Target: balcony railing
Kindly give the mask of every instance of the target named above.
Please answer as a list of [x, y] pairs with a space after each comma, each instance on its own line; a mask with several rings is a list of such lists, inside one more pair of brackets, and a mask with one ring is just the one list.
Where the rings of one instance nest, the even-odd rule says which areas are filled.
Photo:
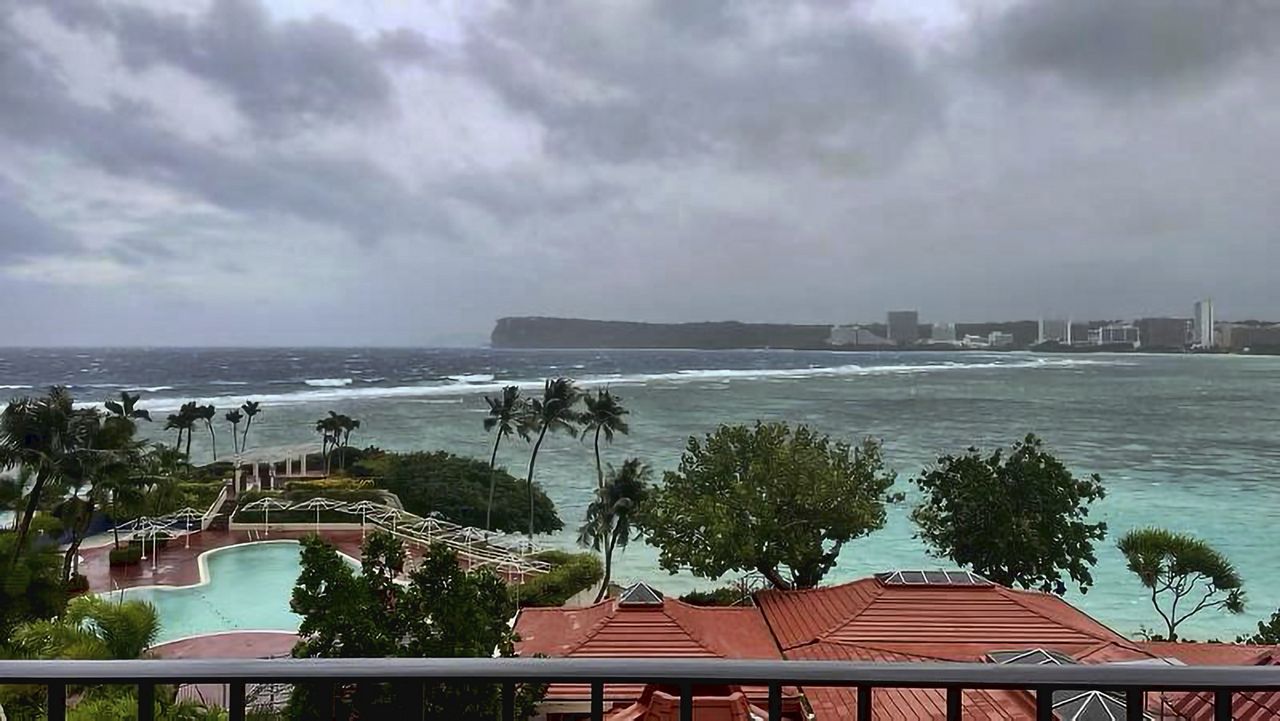
[[138, 686], [139, 720], [152, 720], [156, 685], [183, 683], [228, 684], [231, 721], [244, 720], [246, 683], [349, 683], [363, 680], [435, 682], [465, 681], [501, 684], [504, 720], [513, 720], [515, 689], [518, 683], [562, 683], [591, 684], [591, 718], [604, 717], [604, 683], [659, 684], [679, 689], [681, 721], [692, 721], [694, 686], [745, 685], [769, 688], [768, 714], [772, 721], [781, 720], [783, 686], [839, 687], [856, 688], [857, 720], [873, 720], [872, 695], [875, 688], [944, 689], [948, 721], [962, 719], [962, 689], [1026, 689], [1034, 695], [1037, 721], [1053, 721], [1053, 692], [1068, 690], [1094, 690], [1112, 693], [1125, 700], [1128, 721], [1143, 719], [1146, 692], [1206, 692], [1212, 695], [1215, 721], [1231, 720], [1233, 695], [1244, 692], [1280, 691], [1280, 666], [1200, 667], [1112, 664], [1051, 666], [943, 663], [917, 664], [648, 658], [644, 659], [352, 659], [60, 661], [0, 661], [0, 683], [40, 684], [48, 689], [48, 719], [55, 721], [66, 719], [67, 685], [130, 684]]

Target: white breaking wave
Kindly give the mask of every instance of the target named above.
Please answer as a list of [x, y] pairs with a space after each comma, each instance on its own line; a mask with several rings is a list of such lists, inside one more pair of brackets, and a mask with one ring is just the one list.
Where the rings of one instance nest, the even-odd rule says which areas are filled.
[[0, 385], [0, 390], [12, 390], [32, 388], [30, 385]]
[[[577, 384], [583, 387], [660, 384], [713, 383], [717, 385], [735, 381], [763, 381], [823, 377], [844, 377], [906, 375], [1000, 369], [1044, 369], [1128, 365], [1122, 361], [1061, 358], [1026, 357], [1018, 360], [1001, 362], [965, 362], [951, 361], [928, 364], [865, 366], [853, 364], [834, 366], [781, 369], [693, 369], [659, 373], [609, 374], [576, 378]], [[514, 385], [529, 392], [542, 389], [544, 378], [463, 383], [458, 381], [396, 386], [354, 386], [334, 383], [309, 390], [269, 394], [252, 394], [253, 399], [267, 405], [329, 404], [357, 400], [405, 398], [455, 398], [466, 395], [499, 393], [505, 385]], [[179, 408], [186, 398], [150, 398], [145, 406], [150, 410], [165, 411]], [[212, 404], [219, 407], [240, 404], [244, 395], [193, 399], [202, 404]]]
[[348, 378], [323, 378], [321, 379], [307, 379], [303, 382], [308, 386], [319, 387], [341, 387], [351, 385], [354, 379]]
[[208, 385], [219, 386], [240, 386], [249, 385], [248, 381], [237, 381], [215, 380], [207, 383]]
[[491, 374], [463, 374], [459, 375], [447, 376], [448, 379], [459, 383], [469, 384], [484, 383], [488, 383], [495, 380], [495, 376]]

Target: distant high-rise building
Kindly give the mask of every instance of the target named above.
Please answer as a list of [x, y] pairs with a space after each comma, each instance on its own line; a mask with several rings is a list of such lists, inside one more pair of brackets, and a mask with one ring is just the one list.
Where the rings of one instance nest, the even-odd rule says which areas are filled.
[[1193, 334], [1194, 344], [1206, 349], [1215, 347], [1214, 329], [1215, 319], [1212, 299], [1205, 299], [1195, 303], [1193, 319]]
[[1131, 345], [1135, 347], [1139, 345], [1140, 335], [1139, 330], [1136, 326], [1123, 323], [1113, 323], [1089, 330], [1089, 340], [1092, 345]]
[[898, 345], [902, 346], [913, 345], [919, 340], [919, 313], [913, 309], [908, 311], [890, 311], [887, 316], [889, 339]]
[[1013, 334], [1005, 331], [992, 331], [987, 338], [989, 346], [997, 348], [1010, 347], [1015, 343], [1015, 338]]
[[1069, 345], [1071, 341], [1071, 324], [1069, 320], [1059, 319], [1047, 319], [1041, 318], [1039, 322], [1038, 335], [1038, 343], [1054, 342]]
[[957, 340], [955, 326], [949, 323], [937, 323], [933, 325], [933, 330], [931, 334], [931, 340], [938, 342], [954, 342]]
[[1141, 344], [1144, 348], [1167, 349], [1180, 349], [1185, 348], [1189, 341], [1191, 322], [1185, 318], [1158, 318], [1142, 318], [1136, 322], [1140, 335]]

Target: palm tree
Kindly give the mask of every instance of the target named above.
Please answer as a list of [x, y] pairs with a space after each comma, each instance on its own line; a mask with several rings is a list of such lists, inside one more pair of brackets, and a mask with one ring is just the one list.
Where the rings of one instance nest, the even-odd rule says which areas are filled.
[[491, 516], [494, 499], [496, 482], [496, 458], [501, 440], [515, 433], [528, 442], [530, 435], [530, 425], [529, 408], [518, 387], [512, 385], [504, 387], [501, 398], [484, 397], [490, 411], [483, 422], [485, 432], [496, 431], [491, 457], [489, 473], [490, 484], [486, 517], [486, 530], [492, 530]]
[[214, 404], [196, 407], [195, 418], [204, 421], [211, 437], [211, 443], [212, 457], [213, 461], [217, 462], [216, 441], [216, 435], [214, 429], [213, 421], [216, 416], [217, 411]]
[[534, 494], [533, 485], [535, 464], [540, 447], [548, 431], [554, 432], [563, 431], [576, 438], [578, 432], [577, 424], [580, 420], [580, 414], [575, 409], [581, 393], [571, 379], [562, 377], [545, 381], [543, 398], [530, 400], [529, 407], [530, 423], [538, 428], [538, 434], [532, 450], [528, 467], [527, 479], [529, 502], [529, 521], [528, 536], [532, 540], [534, 528]]
[[339, 414], [339, 426], [341, 433], [341, 442], [340, 461], [341, 469], [345, 471], [345, 454], [346, 450], [349, 446], [349, 439], [352, 431], [357, 430], [361, 427], [361, 420], [353, 418], [344, 414]]
[[605, 595], [611, 579], [613, 551], [618, 548], [625, 548], [632, 537], [632, 520], [636, 511], [643, 503], [647, 495], [652, 473], [651, 467], [636, 458], [625, 460], [620, 470], [610, 466], [607, 481], [598, 488], [596, 498], [588, 507], [583, 525], [579, 529], [578, 543], [604, 554], [604, 574], [602, 584], [595, 601], [599, 602]]
[[183, 404], [177, 414], [170, 414], [167, 419], [165, 430], [178, 430], [178, 435], [175, 449], [181, 450], [184, 433], [186, 438], [185, 455], [189, 462], [191, 450], [192, 432], [196, 422], [200, 419], [201, 409], [197, 402], [192, 401]]
[[260, 411], [260, 403], [255, 401], [246, 400], [241, 407], [246, 419], [244, 428], [241, 439], [240, 447], [242, 454], [247, 448], [247, 438], [253, 419]]
[[319, 419], [315, 424], [315, 430], [322, 434], [322, 454], [325, 460], [326, 475], [330, 473], [332, 451], [337, 449], [340, 442], [342, 431], [342, 417], [330, 409], [328, 417]]
[[149, 423], [152, 419], [149, 411], [136, 408], [136, 404], [140, 399], [140, 394], [131, 394], [126, 391], [121, 391], [119, 401], [108, 400], [103, 404], [109, 417], [128, 421], [145, 420]]
[[597, 472], [598, 488], [603, 487], [605, 481], [600, 452], [600, 441], [602, 433], [608, 443], [612, 443], [615, 433], [628, 434], [630, 429], [623, 417], [630, 412], [621, 405], [621, 398], [611, 393], [607, 387], [598, 391], [594, 396], [588, 393], [583, 398], [586, 409], [582, 416], [584, 425], [582, 431], [584, 440], [589, 432], [594, 435], [594, 453]]
[[54, 386], [45, 396], [16, 398], [0, 413], [0, 469], [22, 468], [29, 472], [33, 481], [25, 508], [19, 520], [12, 564], [25, 547], [32, 519], [46, 490], [63, 479], [72, 453], [84, 442], [88, 411], [75, 409], [72, 397], [64, 387]]
[[232, 426], [233, 451], [238, 457], [242, 450], [239, 437], [239, 425], [243, 418], [241, 411], [237, 409], [233, 409], [225, 414], [225, 418]]
[[61, 619], [26, 622], [13, 631], [13, 647], [22, 655], [35, 658], [138, 659], [157, 639], [160, 629], [158, 614], [154, 606], [148, 602], [134, 600], [115, 602], [96, 595], [85, 595], [72, 600]]

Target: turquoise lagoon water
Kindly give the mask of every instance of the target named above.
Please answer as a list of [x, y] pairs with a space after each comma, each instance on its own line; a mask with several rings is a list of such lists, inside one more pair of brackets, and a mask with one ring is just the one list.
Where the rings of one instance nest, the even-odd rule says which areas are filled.
[[[183, 587], [150, 586], [123, 590], [126, 599], [149, 601], [156, 606], [161, 625], [158, 643], [196, 635], [228, 631], [259, 630], [297, 631], [301, 618], [289, 610], [289, 599], [299, 572], [301, 546], [295, 541], [272, 541], [218, 549], [204, 555], [206, 575], [204, 583]], [[118, 598], [121, 592], [113, 592], [110, 598]]]
[[[1280, 357], [1125, 354], [1080, 356], [972, 353], [419, 349], [0, 349], [0, 384], [35, 389], [54, 383], [68, 384], [79, 399], [101, 400], [126, 387], [142, 392], [142, 405], [161, 417], [195, 398], [225, 410], [247, 398], [262, 400], [263, 410], [252, 426], [250, 447], [315, 441], [314, 421], [332, 409], [363, 420], [351, 443], [399, 450], [442, 449], [487, 460], [493, 437], [483, 432], [484, 397], [513, 382], [536, 394], [546, 376], [569, 375], [591, 385], [610, 384], [631, 410], [631, 432], [602, 450], [607, 463], [638, 455], [661, 471], [675, 468], [688, 435], [710, 431], [717, 423], [774, 420], [806, 423], [841, 438], [879, 437], [908, 501], [891, 509], [885, 529], [846, 545], [827, 582], [851, 580], [886, 569], [943, 567], [914, 536], [908, 512], [914, 499], [909, 480], [941, 452], [1008, 443], [1031, 430], [1041, 435], [1076, 473], [1100, 473], [1109, 494], [1094, 513], [1109, 524], [1109, 538], [1099, 547], [1094, 588], [1087, 594], [1071, 591], [1067, 600], [1124, 634], [1159, 624], [1146, 595], [1113, 545], [1118, 534], [1151, 523], [1201, 536], [1229, 555], [1245, 578], [1249, 610], [1242, 616], [1202, 613], [1183, 628], [1187, 636], [1234, 638], [1280, 605]], [[192, 610], [167, 614], [171, 637], [203, 630], [225, 615], [239, 627], [294, 628], [286, 607], [295, 563], [278, 548], [273, 570], [254, 569], [257, 556], [211, 556], [216, 587], [182, 599]], [[564, 436], [549, 437], [539, 455], [537, 475], [565, 522], [564, 532], [540, 540], [571, 549], [595, 481], [590, 445]], [[616, 560], [615, 571], [622, 581], [645, 580], [671, 595], [715, 583], [683, 573], [672, 576], [657, 568], [657, 550], [636, 541]], [[522, 476], [530, 447], [518, 441], [503, 444], [498, 462]], [[227, 585], [217, 584], [216, 570], [224, 562], [243, 571]], [[208, 459], [208, 438], [195, 434], [196, 460]], [[158, 440], [173, 441], [160, 422], [144, 429]]]

